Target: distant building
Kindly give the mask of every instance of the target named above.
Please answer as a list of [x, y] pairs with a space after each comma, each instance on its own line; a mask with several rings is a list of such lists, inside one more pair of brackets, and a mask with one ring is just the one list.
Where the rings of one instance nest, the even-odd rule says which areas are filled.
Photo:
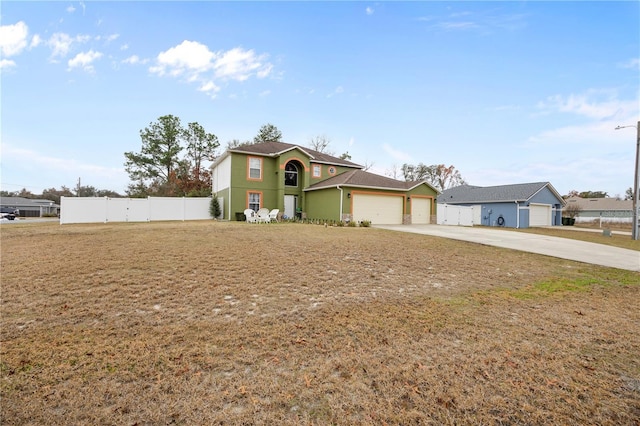
[[15, 216], [26, 217], [41, 217], [51, 215], [58, 215], [60, 206], [52, 201], [43, 199], [31, 199], [20, 197], [0, 197], [0, 206], [2, 212], [17, 211], [19, 212]]
[[581, 210], [576, 217], [576, 223], [593, 222], [593, 221], [608, 222], [631, 223], [633, 216], [632, 200], [620, 200], [612, 198], [588, 198], [572, 197], [565, 200], [567, 207], [574, 205], [578, 205]]

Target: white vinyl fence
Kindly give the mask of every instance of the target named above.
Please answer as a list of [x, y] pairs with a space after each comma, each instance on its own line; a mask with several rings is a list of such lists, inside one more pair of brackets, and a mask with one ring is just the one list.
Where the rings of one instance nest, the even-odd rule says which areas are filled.
[[195, 198], [159, 197], [137, 198], [81, 197], [66, 197], [62, 196], [60, 204], [60, 224], [87, 223], [169, 221], [202, 220], [211, 219], [209, 211], [211, 198]]
[[481, 224], [481, 206], [463, 206], [443, 204], [437, 204], [437, 224], [442, 225], [472, 226]]

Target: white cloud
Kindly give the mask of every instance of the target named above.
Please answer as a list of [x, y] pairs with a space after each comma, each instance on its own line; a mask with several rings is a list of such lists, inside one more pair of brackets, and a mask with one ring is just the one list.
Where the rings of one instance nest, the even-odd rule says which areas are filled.
[[156, 73], [162, 76], [165, 75], [179, 76], [185, 73], [198, 74], [205, 72], [212, 68], [212, 62], [215, 57], [215, 53], [211, 52], [206, 45], [195, 42], [185, 40], [179, 45], [160, 53], [157, 58], [157, 65], [150, 68], [151, 72]]
[[28, 28], [26, 24], [22, 21], [18, 22], [18, 23], [11, 25], [0, 26], [0, 52], [7, 57], [18, 54], [27, 46]]
[[413, 158], [408, 154], [404, 152], [397, 150], [393, 148], [389, 145], [385, 143], [384, 145], [383, 143], [383, 150], [388, 154], [395, 160], [405, 162], [410, 162]]
[[339, 86], [335, 88], [333, 92], [329, 93], [326, 98], [330, 98], [336, 95], [338, 95], [344, 93], [344, 88], [341, 86]]
[[66, 10], [68, 13], [72, 13], [75, 12], [76, 9], [75, 8], [73, 5], [69, 5]]
[[149, 71], [160, 76], [170, 76], [183, 79], [188, 82], [196, 82], [201, 84], [198, 90], [214, 96], [220, 89], [215, 80], [226, 81], [230, 80], [245, 81], [252, 77], [265, 78], [272, 74], [273, 64], [266, 62], [267, 54], [258, 55], [252, 50], [246, 50], [238, 47], [227, 51], [212, 52], [206, 45], [193, 41], [185, 40], [180, 44], [160, 53], [156, 59], [156, 64], [150, 67]]
[[37, 166], [40, 174], [44, 175], [49, 174], [59, 177], [68, 175], [76, 179], [80, 174], [107, 182], [104, 187], [107, 188], [112, 184], [116, 182], [125, 183], [128, 181], [126, 173], [123, 168], [118, 168], [106, 167], [90, 163], [85, 163], [74, 159], [57, 157], [41, 152], [30, 149], [18, 148], [8, 143], [2, 142], [2, 153], [5, 161], [11, 161], [12, 167], [32, 167]]
[[203, 84], [202, 84], [198, 90], [205, 93], [211, 97], [214, 98], [216, 97], [218, 92], [220, 91], [220, 87], [218, 87], [213, 81], [209, 81]]
[[262, 61], [266, 59], [266, 55], [256, 55], [253, 50], [244, 50], [241, 48], [235, 48], [223, 53], [217, 57], [214, 66], [216, 72], [216, 76], [222, 78], [227, 78], [239, 81], [246, 80], [255, 73], [260, 78], [265, 78], [271, 72], [272, 66], [270, 63], [264, 64]]
[[94, 72], [93, 63], [104, 55], [100, 52], [96, 52], [92, 50], [87, 51], [89, 52], [83, 52], [76, 55], [75, 57], [68, 61], [69, 70], [80, 67], [84, 70], [88, 72]]
[[32, 37], [31, 42], [29, 47], [30, 49], [33, 48], [38, 47], [42, 42], [42, 41], [41, 37], [37, 34]]
[[0, 69], [7, 70], [7, 69], [15, 67], [16, 65], [15, 61], [6, 59], [0, 59]]
[[106, 35], [105, 40], [109, 43], [113, 41], [114, 41], [120, 37], [120, 35], [118, 34], [112, 34], [107, 36]]
[[367, 15], [371, 15], [374, 14], [374, 9], [370, 7], [367, 7], [365, 10], [365, 11]]
[[608, 120], [623, 117], [634, 111], [638, 111], [638, 104], [637, 100], [631, 101], [622, 101], [617, 98], [617, 93], [612, 90], [600, 90], [592, 89], [583, 94], [555, 95], [549, 97], [544, 101], [539, 102], [537, 106], [540, 111], [544, 114], [559, 113], [568, 113], [593, 119], [600, 120]]
[[469, 21], [462, 21], [454, 22], [448, 21], [450, 22], [441, 22], [438, 26], [445, 30], [463, 30], [474, 29], [479, 28], [479, 25], [473, 22]]
[[640, 70], [640, 58], [633, 58], [625, 62], [619, 63], [619, 67], [624, 68], [638, 70]]
[[133, 55], [129, 57], [123, 60], [122, 59], [122, 63], [130, 64], [131, 65], [142, 64], [146, 64], [148, 61], [148, 59], [142, 59], [138, 56], [137, 55]]
[[73, 40], [68, 34], [62, 33], [56, 33], [51, 36], [47, 43], [52, 50], [52, 57], [62, 57], [66, 56], [70, 49], [73, 42]]
[[91, 40], [91, 37], [87, 35], [79, 35], [72, 37], [65, 33], [54, 33], [49, 39], [46, 43], [52, 50], [51, 57], [54, 60], [59, 57], [61, 58], [67, 56], [72, 49], [75, 44], [83, 44]]

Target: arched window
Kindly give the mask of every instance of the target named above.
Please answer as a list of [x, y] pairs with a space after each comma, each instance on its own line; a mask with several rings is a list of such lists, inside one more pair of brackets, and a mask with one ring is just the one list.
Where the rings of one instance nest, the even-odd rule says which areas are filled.
[[298, 187], [298, 167], [292, 162], [288, 162], [285, 167], [285, 186], [291, 186]]

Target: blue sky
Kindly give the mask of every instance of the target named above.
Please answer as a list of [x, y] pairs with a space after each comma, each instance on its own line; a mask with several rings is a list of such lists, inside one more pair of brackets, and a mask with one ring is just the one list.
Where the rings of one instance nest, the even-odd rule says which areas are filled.
[[183, 123], [197, 122], [220, 139], [221, 151], [229, 140], [251, 140], [263, 124], [272, 123], [282, 131], [285, 142], [304, 145], [321, 134], [332, 140], [329, 149], [338, 155], [348, 150], [354, 162], [371, 166], [370, 171], [390, 175], [404, 163], [453, 164], [470, 184], [484, 186], [549, 180], [560, 193], [591, 190], [623, 195], [633, 184], [636, 129], [613, 130], [618, 125], [635, 125], [640, 117], [640, 3], [634, 1], [608, 2], [389, 2], [148, 2], [46, 2], [2, 1], [0, 13], [1, 117], [1, 189], [11, 191], [27, 188], [36, 194], [47, 188], [82, 184], [124, 193], [129, 180], [123, 166], [124, 152], [141, 150], [140, 130], [167, 113], [179, 117]]

